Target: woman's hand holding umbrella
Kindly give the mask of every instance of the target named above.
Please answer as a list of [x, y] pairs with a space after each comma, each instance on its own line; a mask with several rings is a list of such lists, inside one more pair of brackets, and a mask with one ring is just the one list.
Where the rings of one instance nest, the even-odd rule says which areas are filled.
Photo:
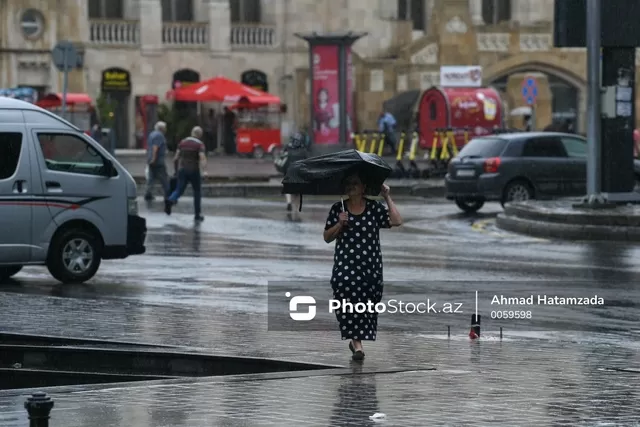
[[339, 213], [339, 223], [342, 229], [348, 225], [348, 213], [345, 211]]

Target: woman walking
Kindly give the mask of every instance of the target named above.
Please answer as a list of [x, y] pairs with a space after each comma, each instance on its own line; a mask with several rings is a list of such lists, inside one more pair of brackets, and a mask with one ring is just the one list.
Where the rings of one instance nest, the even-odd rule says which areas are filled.
[[[327, 243], [336, 242], [331, 283], [334, 300], [349, 302], [354, 306], [359, 302], [366, 303], [370, 300], [375, 304], [381, 301], [383, 289], [383, 267], [379, 236], [379, 229], [402, 225], [402, 219], [390, 195], [390, 188], [384, 184], [381, 193], [387, 205], [364, 197], [366, 188], [358, 173], [346, 178], [344, 183], [345, 193], [349, 198], [343, 202], [335, 203], [330, 210], [325, 227], [324, 239]], [[342, 340], [350, 340], [349, 347], [355, 360], [362, 360], [364, 356], [362, 340], [375, 341], [377, 332], [377, 313], [373, 312], [357, 313], [353, 310], [337, 310], [336, 315], [340, 328]]]

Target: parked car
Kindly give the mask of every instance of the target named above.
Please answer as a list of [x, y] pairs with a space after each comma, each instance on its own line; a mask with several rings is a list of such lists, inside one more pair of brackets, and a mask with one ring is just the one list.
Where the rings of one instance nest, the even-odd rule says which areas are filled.
[[[540, 199], [579, 196], [586, 194], [586, 173], [587, 146], [586, 139], [580, 135], [551, 132], [517, 132], [476, 138], [470, 141], [449, 164], [445, 178], [446, 198], [454, 201], [460, 209], [466, 212], [475, 212], [482, 208], [486, 201], [498, 201], [503, 205], [508, 202], [528, 200], [533, 198]], [[634, 164], [636, 182], [640, 181], [640, 161], [636, 160]]]

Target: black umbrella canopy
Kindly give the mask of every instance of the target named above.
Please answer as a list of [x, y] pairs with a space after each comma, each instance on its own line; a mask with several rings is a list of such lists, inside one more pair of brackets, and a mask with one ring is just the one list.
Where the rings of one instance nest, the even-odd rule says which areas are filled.
[[374, 154], [370, 154], [351, 149], [314, 157], [295, 162], [290, 166], [283, 180], [283, 194], [332, 195], [338, 196], [344, 194], [344, 179], [350, 175], [358, 173], [366, 187], [366, 194], [374, 196], [380, 193], [382, 185], [391, 173], [392, 169], [382, 158]]

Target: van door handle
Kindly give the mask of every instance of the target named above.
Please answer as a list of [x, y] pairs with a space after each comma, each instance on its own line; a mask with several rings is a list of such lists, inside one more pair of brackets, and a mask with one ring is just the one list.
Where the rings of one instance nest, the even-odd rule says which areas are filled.
[[61, 188], [61, 184], [59, 182], [47, 181], [46, 180], [45, 185], [48, 188], [54, 188], [59, 189]]
[[26, 185], [27, 181], [25, 180], [16, 180], [14, 183], [13, 187], [14, 193], [22, 193], [26, 192]]

